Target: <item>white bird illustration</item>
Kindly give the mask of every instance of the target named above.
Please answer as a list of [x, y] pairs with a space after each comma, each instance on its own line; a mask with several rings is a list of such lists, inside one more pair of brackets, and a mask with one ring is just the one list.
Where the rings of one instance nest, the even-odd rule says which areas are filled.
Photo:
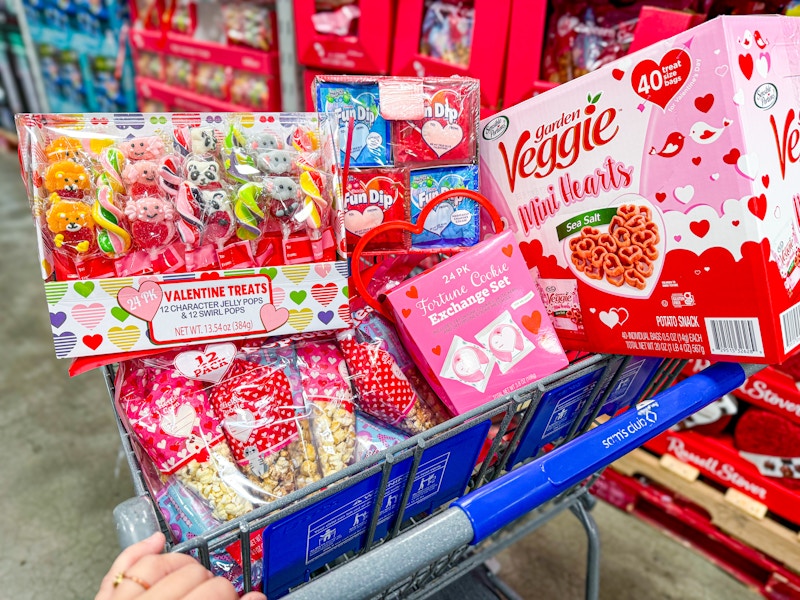
[[721, 136], [725, 129], [732, 123], [732, 119], [724, 118], [722, 122], [722, 126], [718, 128], [710, 125], [702, 121], [699, 121], [692, 125], [689, 135], [694, 141], [700, 144], [709, 144], [714, 142]]

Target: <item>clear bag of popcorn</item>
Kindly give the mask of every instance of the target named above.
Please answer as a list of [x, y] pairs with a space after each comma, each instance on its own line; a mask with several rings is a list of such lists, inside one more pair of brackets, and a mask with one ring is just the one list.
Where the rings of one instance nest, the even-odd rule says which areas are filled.
[[295, 343], [293, 349], [296, 355], [296, 364], [299, 372], [306, 405], [309, 410], [310, 421], [314, 439], [316, 444], [323, 476], [328, 476], [344, 468], [353, 462], [356, 436], [353, 398], [349, 372], [343, 355], [332, 336], [313, 339], [301, 339]]
[[410, 435], [421, 433], [443, 422], [449, 418], [444, 407], [427, 384], [403, 346], [391, 324], [383, 317], [368, 307], [364, 307], [354, 313], [355, 328], [339, 331], [336, 337], [343, 353], [357, 393], [357, 405], [360, 410]]
[[259, 487], [276, 499], [321, 479], [320, 471], [309, 425], [309, 416], [297, 383], [292, 383], [289, 375], [291, 367], [289, 358], [283, 355], [275, 342], [257, 346], [251, 342], [238, 350], [224, 376], [210, 391], [211, 406], [222, 421], [222, 427], [237, 463], [250, 479], [258, 483]]
[[127, 422], [129, 430], [152, 461], [164, 480], [171, 476], [207, 503], [214, 517], [223, 522], [245, 514], [268, 500], [268, 496], [242, 474], [237, 467], [231, 449], [225, 441], [220, 420], [212, 409], [207, 388], [208, 379], [203, 379], [190, 367], [197, 354], [203, 357], [204, 351], [190, 350], [161, 354], [154, 357], [132, 360], [121, 363], [117, 379], [117, 403], [119, 412]]

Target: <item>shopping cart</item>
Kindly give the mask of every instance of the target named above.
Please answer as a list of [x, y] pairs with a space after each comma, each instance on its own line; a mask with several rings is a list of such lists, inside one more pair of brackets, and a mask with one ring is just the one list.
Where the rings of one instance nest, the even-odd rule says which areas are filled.
[[[294, 599], [425, 598], [439, 591], [485, 562], [488, 558], [566, 510], [573, 512], [583, 525], [588, 538], [586, 597], [597, 598], [599, 586], [599, 538], [589, 510], [593, 502], [588, 490], [596, 474], [611, 462], [738, 386], [762, 366], [720, 363], [672, 386], [685, 360], [592, 355], [574, 361], [567, 368], [511, 395], [486, 404], [300, 490], [178, 545], [170, 544], [169, 551], [191, 553], [209, 568], [213, 554], [239, 542], [245, 591], [261, 576], [268, 597]], [[121, 546], [125, 547], [159, 528], [170, 534], [145, 483], [136, 449], [119, 418], [118, 424], [137, 495], [114, 509]], [[263, 558], [251, 568], [250, 537], [263, 535]], [[113, 399], [114, 371], [108, 366], [105, 378]], [[601, 414], [610, 417], [598, 425]]]

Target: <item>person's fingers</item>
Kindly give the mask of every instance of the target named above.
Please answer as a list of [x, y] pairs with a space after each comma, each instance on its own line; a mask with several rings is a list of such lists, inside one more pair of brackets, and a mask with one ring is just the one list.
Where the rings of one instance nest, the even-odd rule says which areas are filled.
[[160, 532], [156, 532], [155, 534], [123, 550], [112, 564], [108, 572], [102, 580], [97, 594], [94, 600], [109, 600], [113, 591], [113, 580], [119, 573], [125, 571], [137, 562], [143, 557], [147, 555], [159, 554], [163, 549], [166, 541], [164, 534]]
[[221, 577], [216, 577], [206, 582], [186, 595], [182, 600], [239, 600], [239, 596], [232, 584], [227, 580]]
[[159, 579], [146, 593], [136, 596], [142, 600], [176, 600], [183, 599], [191, 592], [209, 580], [214, 576], [198, 562], [192, 559], [191, 563], [185, 565]]
[[252, 591], [242, 596], [240, 600], [267, 600], [266, 596], [262, 593], [257, 591]]
[[128, 576], [122, 579], [112, 596], [113, 600], [126, 600], [130, 598], [139, 598], [147, 588], [152, 589], [165, 578], [189, 566], [195, 566], [204, 571], [201, 565], [192, 557], [184, 554], [169, 553], [167, 554], [151, 555], [145, 556], [124, 572]]

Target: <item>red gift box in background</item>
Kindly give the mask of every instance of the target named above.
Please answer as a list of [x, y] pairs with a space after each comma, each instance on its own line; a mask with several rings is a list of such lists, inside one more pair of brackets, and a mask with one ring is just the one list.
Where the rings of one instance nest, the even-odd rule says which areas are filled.
[[[318, 14], [316, 0], [295, 0], [294, 5], [295, 28], [298, 62], [308, 67], [324, 69], [345, 73], [385, 74], [389, 72], [392, 45], [395, 41], [393, 34], [393, 21], [395, 5], [394, 0], [372, 0], [358, 3], [356, 10], [360, 12], [356, 23], [352, 23], [351, 30], [356, 33], [345, 35], [337, 35], [330, 33], [320, 33], [315, 27], [312, 17]], [[348, 9], [347, 4], [337, 10]]]
[[426, 15], [431, 6], [423, 0], [399, 0], [394, 40], [394, 54], [392, 60], [392, 74], [415, 76], [448, 76], [457, 75], [474, 77], [481, 81], [481, 105], [491, 109], [499, 108], [507, 47], [498, 41], [506, 39], [510, 22], [511, 0], [475, 0], [471, 26], [471, 40], [468, 63], [463, 66], [424, 54], [422, 49], [425, 42], [423, 38], [423, 26]]

